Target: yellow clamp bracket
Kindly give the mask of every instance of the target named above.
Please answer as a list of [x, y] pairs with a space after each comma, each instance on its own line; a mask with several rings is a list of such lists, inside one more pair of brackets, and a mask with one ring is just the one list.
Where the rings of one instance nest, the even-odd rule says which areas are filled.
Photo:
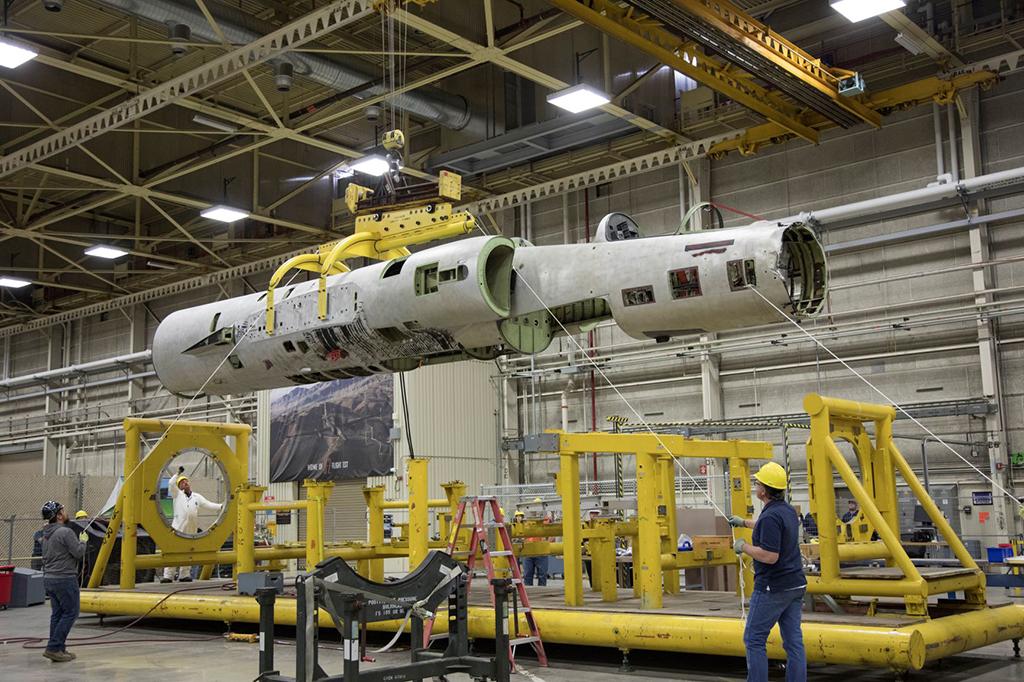
[[[294, 269], [304, 270], [321, 273], [321, 254], [301, 254], [290, 259], [280, 266], [274, 273], [269, 282], [266, 297], [266, 332], [273, 335], [275, 326], [275, 312], [274, 308], [275, 298], [274, 293], [277, 286], [288, 272]], [[339, 269], [343, 267], [343, 271], [348, 271], [347, 267], [342, 264], [338, 264]]]

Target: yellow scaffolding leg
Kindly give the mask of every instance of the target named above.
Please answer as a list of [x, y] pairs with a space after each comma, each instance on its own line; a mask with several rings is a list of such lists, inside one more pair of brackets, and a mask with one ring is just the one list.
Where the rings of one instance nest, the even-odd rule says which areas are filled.
[[410, 571], [417, 567], [427, 556], [429, 549], [429, 508], [428, 485], [428, 460], [421, 458], [411, 459], [406, 459], [406, 467], [409, 495], [408, 499], [409, 519], [409, 536], [408, 540], [409, 552], [409, 567]]
[[563, 522], [564, 571], [565, 579], [565, 603], [570, 606], [582, 606], [584, 602], [583, 597], [583, 580], [579, 480], [579, 457], [573, 453], [560, 453], [560, 467], [558, 479], [558, 489], [562, 500]]

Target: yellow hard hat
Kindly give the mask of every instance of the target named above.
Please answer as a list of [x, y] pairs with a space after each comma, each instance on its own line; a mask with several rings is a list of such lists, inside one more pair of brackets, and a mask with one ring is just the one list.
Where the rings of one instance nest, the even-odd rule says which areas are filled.
[[78, 519], [85, 518], [89, 517], [87, 512], [83, 510], [78, 510], [80, 511], [77, 511], [74, 518], [77, 520]]
[[769, 462], [765, 464], [755, 473], [754, 478], [765, 486], [778, 490], [785, 490], [787, 486], [787, 476], [783, 467], [777, 463], [773, 462]]
[[514, 516], [525, 516], [525, 513], [521, 510], [517, 509], [514, 513]]
[[186, 476], [179, 476], [174, 484], [179, 487], [182, 482], [190, 482], [190, 479]]
[[533, 503], [541, 503], [542, 501], [543, 500], [539, 497], [535, 497], [537, 498], [534, 498]]

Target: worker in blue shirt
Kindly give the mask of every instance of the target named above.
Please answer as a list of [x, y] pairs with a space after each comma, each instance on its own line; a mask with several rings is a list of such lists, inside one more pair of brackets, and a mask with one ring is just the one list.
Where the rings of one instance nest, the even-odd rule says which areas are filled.
[[800, 520], [796, 510], [783, 500], [788, 480], [784, 467], [769, 461], [755, 475], [755, 495], [765, 504], [756, 522], [736, 516], [729, 518], [733, 527], [753, 528], [752, 543], [738, 538], [733, 546], [738, 555], [745, 554], [753, 558], [755, 579], [753, 593], [750, 599], [744, 636], [749, 682], [768, 682], [767, 638], [773, 626], [778, 623], [787, 660], [786, 669], [786, 682], [807, 682], [806, 658], [801, 629], [802, 600], [807, 587], [799, 544]]

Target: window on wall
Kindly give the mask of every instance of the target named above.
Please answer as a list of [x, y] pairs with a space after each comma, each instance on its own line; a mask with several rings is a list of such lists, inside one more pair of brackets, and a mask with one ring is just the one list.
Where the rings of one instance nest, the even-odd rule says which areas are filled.
[[682, 299], [702, 296], [698, 267], [690, 267], [671, 271], [668, 273], [669, 277], [669, 283], [673, 299]]

